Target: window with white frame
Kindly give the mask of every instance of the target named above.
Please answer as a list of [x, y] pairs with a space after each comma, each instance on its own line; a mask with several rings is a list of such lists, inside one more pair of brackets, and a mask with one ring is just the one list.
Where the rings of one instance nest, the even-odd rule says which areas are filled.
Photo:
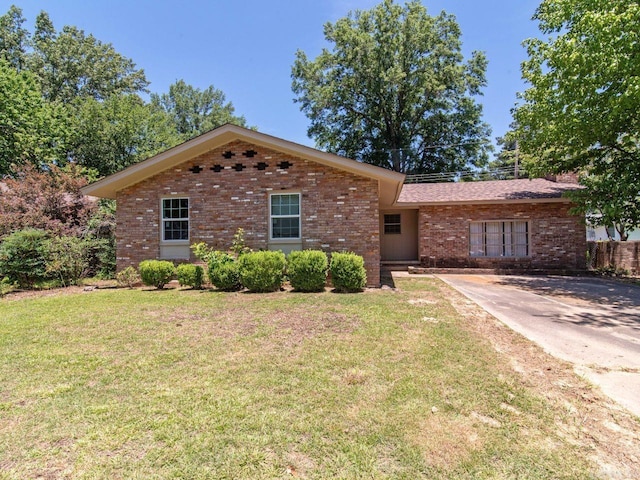
[[525, 221], [491, 221], [489, 222], [472, 222], [470, 225], [470, 256], [475, 257], [524, 257], [529, 256], [529, 222]]
[[300, 239], [300, 193], [285, 193], [283, 194], [272, 194], [270, 197], [270, 215], [271, 239]]
[[189, 198], [171, 198], [162, 200], [162, 239], [165, 241], [180, 241], [189, 240]]

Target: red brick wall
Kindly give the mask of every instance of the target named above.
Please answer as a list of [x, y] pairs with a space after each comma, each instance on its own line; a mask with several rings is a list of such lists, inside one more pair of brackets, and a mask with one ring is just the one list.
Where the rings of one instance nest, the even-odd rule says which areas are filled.
[[[118, 269], [160, 256], [160, 204], [162, 198], [188, 197], [190, 201], [191, 243], [203, 241], [217, 249], [228, 249], [238, 228], [244, 228], [246, 242], [252, 249], [267, 249], [269, 230], [268, 195], [280, 191], [301, 192], [301, 212], [302, 248], [321, 249], [327, 252], [340, 251], [352, 251], [364, 257], [369, 285], [378, 285], [380, 281], [380, 250], [378, 218], [378, 185], [376, 181], [306, 160], [242, 142], [232, 142], [123, 190], [117, 194], [117, 261]], [[285, 160], [293, 164], [287, 169], [280, 169], [275, 165]], [[240, 172], [229, 168], [240, 162], [247, 167]], [[269, 167], [261, 171], [253, 167], [264, 161]], [[218, 173], [209, 169], [215, 165], [228, 167]], [[198, 165], [204, 169], [196, 174], [188, 169]], [[222, 154], [229, 150], [236, 155], [227, 160]], [[250, 149], [257, 153], [251, 158], [242, 155]]]
[[[526, 268], [550, 268], [585, 269], [586, 245], [585, 227], [578, 217], [570, 215], [568, 211], [570, 207], [567, 203], [530, 203], [526, 204], [429, 206], [419, 207], [419, 248], [421, 264], [426, 267]], [[509, 220], [529, 220], [529, 257], [478, 258], [469, 256], [469, 224], [474, 221], [506, 221]]]

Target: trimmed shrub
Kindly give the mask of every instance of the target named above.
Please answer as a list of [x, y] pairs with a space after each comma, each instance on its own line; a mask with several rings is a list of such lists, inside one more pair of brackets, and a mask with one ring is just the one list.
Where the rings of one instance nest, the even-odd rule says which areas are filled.
[[129, 266], [124, 269], [116, 274], [116, 281], [119, 286], [124, 287], [132, 288], [141, 281], [140, 275], [139, 275], [137, 270], [133, 266]]
[[219, 290], [228, 291], [235, 291], [241, 289], [242, 287], [238, 271], [238, 267], [233, 256], [225, 252], [219, 251], [208, 251], [208, 274], [210, 282]]
[[147, 260], [140, 262], [139, 267], [140, 275], [143, 283], [148, 286], [153, 286], [161, 290], [173, 277], [175, 273], [175, 266], [170, 261], [154, 260]]
[[45, 231], [33, 229], [26, 229], [12, 233], [6, 237], [0, 245], [0, 276], [6, 277], [10, 283], [15, 283], [20, 288], [32, 288], [36, 283], [47, 279], [48, 241], [48, 237]]
[[364, 261], [363, 257], [350, 252], [341, 253], [337, 252], [331, 255], [330, 269], [333, 285], [336, 290], [340, 292], [357, 292], [362, 290], [366, 285], [366, 271], [364, 267]]
[[176, 270], [177, 280], [181, 286], [188, 286], [197, 289], [201, 289], [203, 284], [204, 276], [204, 271], [201, 266], [190, 264], [180, 264]]
[[242, 285], [238, 269], [238, 265], [233, 259], [230, 262], [222, 263], [217, 266], [214, 270], [209, 272], [209, 277], [212, 284], [218, 289], [224, 291], [236, 291], [241, 289]]
[[60, 281], [62, 285], [76, 284], [85, 276], [88, 271], [88, 263], [87, 259], [88, 243], [85, 241], [76, 237], [66, 236], [62, 237], [54, 237], [48, 240], [47, 246], [48, 252], [46, 268], [47, 277]]
[[317, 250], [306, 250], [302, 251], [291, 251], [287, 257], [287, 274], [293, 289], [303, 292], [314, 292], [323, 291], [326, 283], [328, 264], [327, 256], [325, 252]]
[[253, 292], [269, 292], [279, 290], [283, 282], [285, 263], [286, 265], [285, 255], [280, 251], [259, 251], [243, 254], [238, 260], [238, 266], [241, 282], [248, 289]]

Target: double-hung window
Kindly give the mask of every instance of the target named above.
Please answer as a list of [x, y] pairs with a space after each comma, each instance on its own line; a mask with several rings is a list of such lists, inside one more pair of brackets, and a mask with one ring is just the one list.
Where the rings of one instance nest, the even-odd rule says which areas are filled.
[[271, 239], [300, 239], [300, 193], [285, 193], [283, 194], [272, 194], [270, 197], [270, 217]]
[[189, 240], [189, 198], [171, 198], [162, 200], [162, 239], [165, 241], [182, 241]]
[[526, 221], [492, 221], [490, 222], [472, 222], [470, 225], [470, 256], [475, 257], [524, 257], [529, 256], [529, 223]]

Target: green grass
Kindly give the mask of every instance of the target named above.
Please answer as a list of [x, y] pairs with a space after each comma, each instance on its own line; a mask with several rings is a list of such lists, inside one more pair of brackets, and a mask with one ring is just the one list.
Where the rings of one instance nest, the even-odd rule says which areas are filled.
[[361, 294], [254, 294], [183, 291], [104, 290], [42, 298], [0, 301], [0, 478], [176, 478], [249, 479], [286, 478], [452, 478], [593, 478], [587, 456], [555, 433], [554, 413], [546, 400], [528, 391], [488, 344], [462, 328], [462, 320], [446, 299], [447, 290], [434, 279], [410, 279], [399, 282], [400, 292], [380, 290]]

